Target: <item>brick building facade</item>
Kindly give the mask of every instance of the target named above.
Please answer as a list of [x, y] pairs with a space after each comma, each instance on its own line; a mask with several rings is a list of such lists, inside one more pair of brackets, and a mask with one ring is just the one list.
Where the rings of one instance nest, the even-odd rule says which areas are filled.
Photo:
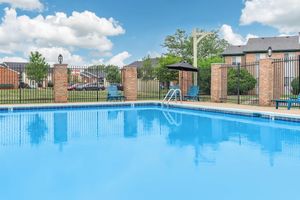
[[[7, 67], [0, 66], [0, 84], [3, 85], [10, 85], [14, 88], [12, 89], [17, 89], [19, 86], [19, 74], [18, 72], [11, 69], [5, 68]], [[13, 88], [9, 88], [7, 89], [11, 89]]]
[[[230, 46], [224, 51], [222, 55], [226, 64], [233, 66], [240, 64], [243, 66], [253, 63], [257, 62], [256, 70], [248, 70], [259, 82], [259, 66], [258, 62], [269, 57], [267, 52], [270, 47], [272, 48], [272, 54], [270, 58], [274, 60], [284, 60], [297, 59], [300, 55], [300, 35], [296, 36], [275, 37], [257, 38], [250, 38], [246, 45], [234, 46]], [[291, 88], [291, 84], [293, 80], [299, 76], [299, 67], [297, 62], [286, 62], [282, 69], [277, 71], [274, 78], [277, 83], [278, 90], [281, 93], [278, 96], [289, 93]], [[258, 91], [258, 88], [254, 89]]]

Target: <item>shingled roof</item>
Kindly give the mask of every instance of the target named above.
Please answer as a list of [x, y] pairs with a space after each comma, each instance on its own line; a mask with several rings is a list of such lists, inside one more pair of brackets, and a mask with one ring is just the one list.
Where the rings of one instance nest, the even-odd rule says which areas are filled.
[[243, 55], [244, 53], [245, 45], [236, 46], [230, 45], [232, 46], [228, 46], [225, 50], [222, 55]]
[[222, 55], [224, 56], [229, 55], [241, 55], [246, 53], [265, 52], [266, 52], [269, 47], [272, 47], [272, 50], [275, 52], [300, 51], [300, 49], [299, 36], [286, 36], [284, 37], [274, 37], [254, 38], [250, 38], [247, 43], [246, 45], [240, 46], [230, 46], [224, 51]]
[[23, 73], [24, 72], [26, 67], [28, 64], [29, 63], [21, 62], [4, 62], [3, 65], [8, 68], [18, 72], [21, 73]]
[[[134, 67], [139, 68], [143, 66], [143, 61], [136, 61], [132, 63], [127, 66], [131, 66]], [[157, 65], [158, 65], [159, 61], [159, 58], [151, 58], [151, 66], [153, 67]]]

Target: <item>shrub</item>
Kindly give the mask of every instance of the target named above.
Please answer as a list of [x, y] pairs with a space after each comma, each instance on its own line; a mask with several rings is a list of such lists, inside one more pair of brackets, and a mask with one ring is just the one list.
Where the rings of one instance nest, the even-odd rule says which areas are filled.
[[[255, 88], [255, 86], [257, 82], [255, 78], [245, 69], [241, 69], [240, 72], [240, 94], [243, 95], [247, 94], [250, 91]], [[238, 70], [235, 68], [230, 68], [228, 71], [228, 94], [231, 95], [237, 95], [238, 93]]]
[[299, 77], [298, 77], [294, 79], [293, 80], [291, 84], [292, 88], [292, 91], [293, 95], [298, 95], [300, 93], [299, 86]]
[[199, 80], [200, 90], [202, 94], [210, 95], [208, 94], [210, 94], [211, 84], [211, 66], [201, 66], [199, 69]]
[[14, 85], [12, 84], [0, 84], [0, 89], [14, 89]]
[[202, 94], [210, 94], [211, 86], [211, 67], [212, 63], [222, 63], [223, 61], [224, 60], [220, 57], [210, 57], [208, 58], [199, 59], [198, 61], [199, 71], [199, 78], [198, 76], [200, 88]]

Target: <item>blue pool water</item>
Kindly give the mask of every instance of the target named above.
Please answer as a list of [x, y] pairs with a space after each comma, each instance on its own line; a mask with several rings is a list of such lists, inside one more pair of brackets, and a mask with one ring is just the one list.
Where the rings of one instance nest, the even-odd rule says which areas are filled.
[[267, 119], [246, 117], [175, 108], [169, 109], [162, 109], [156, 106], [147, 107], [91, 108], [48, 110], [28, 110], [6, 113], [0, 113], [0, 200], [100, 200], [149, 200], [197, 200], [201, 199], [214, 200], [275, 200], [300, 199], [300, 123], [273, 121]]

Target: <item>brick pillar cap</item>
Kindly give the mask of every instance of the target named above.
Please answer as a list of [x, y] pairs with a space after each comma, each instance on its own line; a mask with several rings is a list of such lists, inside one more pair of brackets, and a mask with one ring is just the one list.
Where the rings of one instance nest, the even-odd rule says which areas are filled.
[[273, 61], [275, 59], [271, 58], [263, 58], [265, 59], [260, 59], [260, 61]]
[[128, 65], [129, 66], [124, 66], [123, 69], [126, 68], [138, 68], [136, 66], [132, 66]]
[[63, 66], [62, 67], [68, 66], [68, 64], [54, 64], [54, 68], [55, 67]]

